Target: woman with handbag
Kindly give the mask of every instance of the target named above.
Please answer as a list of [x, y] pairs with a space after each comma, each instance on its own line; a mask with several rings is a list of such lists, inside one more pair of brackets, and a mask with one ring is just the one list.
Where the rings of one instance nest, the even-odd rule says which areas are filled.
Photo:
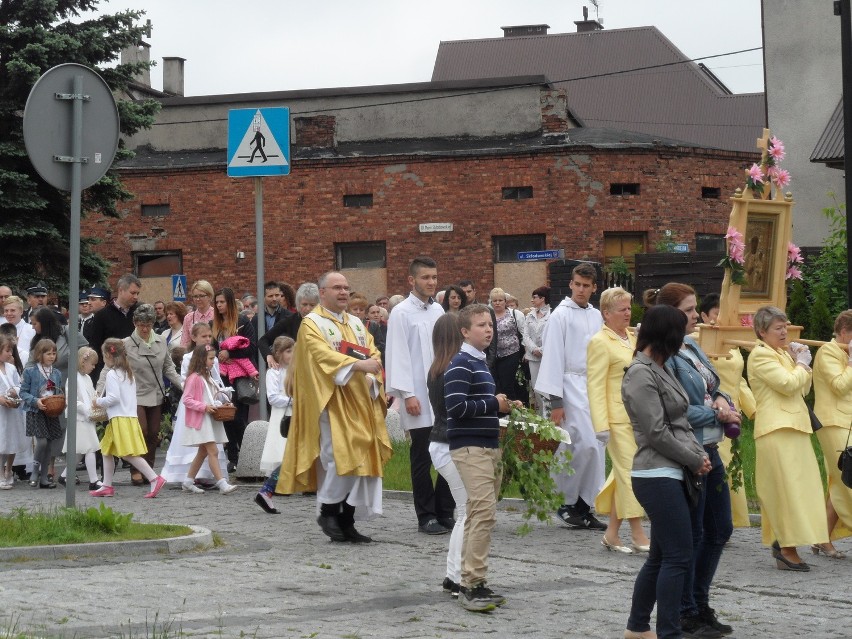
[[224, 375], [224, 371], [227, 367], [221, 368], [223, 364], [227, 364], [230, 360], [249, 359], [256, 370], [257, 364], [257, 342], [254, 327], [250, 320], [240, 315], [233, 290], [226, 287], [216, 292], [214, 301], [213, 324], [212, 328], [215, 346], [219, 347], [228, 338], [240, 336], [247, 340], [247, 344], [244, 348], [228, 350], [219, 350], [220, 367], [225, 384], [234, 387], [233, 402], [237, 409], [235, 419], [223, 422], [229, 440], [226, 449], [229, 461], [228, 472], [235, 472], [244, 432], [248, 422], [249, 405], [259, 401], [257, 380], [259, 376], [257, 370], [253, 376], [234, 373], [237, 377]]
[[668, 283], [659, 289], [646, 291], [642, 298], [647, 307], [654, 304], [676, 307], [687, 316], [686, 336], [678, 352], [666, 362], [666, 367], [686, 391], [689, 398], [688, 420], [711, 462], [713, 468], [702, 480], [703, 485], [696, 507], [691, 510], [693, 537], [693, 568], [687, 575], [681, 610], [681, 626], [684, 633], [705, 637], [715, 637], [732, 632], [732, 627], [719, 621], [709, 603], [710, 588], [725, 546], [733, 532], [729, 489], [725, 480], [725, 469], [718, 451], [718, 444], [724, 437], [725, 424], [739, 425], [741, 419], [738, 411], [732, 409], [730, 397], [721, 390], [721, 381], [711, 362], [695, 340], [687, 336], [695, 330], [699, 317], [695, 290], [690, 286], [680, 283]]
[[823, 451], [828, 479], [828, 498], [826, 503], [827, 523], [830, 539], [829, 543], [812, 545], [811, 549], [814, 554], [822, 553], [832, 558], [843, 559], [847, 554], [836, 549], [832, 541], [852, 536], [852, 490], [843, 483], [837, 461], [838, 452], [846, 449], [849, 445], [852, 426], [852, 353], [848, 350], [852, 336], [852, 310], [845, 310], [837, 316], [834, 326], [834, 339], [817, 350], [813, 368], [813, 378], [815, 394], [814, 412], [824, 427], [816, 432]]
[[[167, 398], [164, 387], [164, 378], [169, 380], [177, 389], [183, 389], [182, 381], [176, 370], [164, 338], [153, 331], [153, 326], [156, 320], [156, 312], [152, 304], [140, 304], [133, 313], [134, 330], [132, 334], [123, 340], [128, 360], [136, 382], [137, 404], [137, 415], [148, 450], [143, 457], [152, 469], [155, 463], [156, 451], [159, 446], [160, 429], [164, 403]], [[131, 472], [131, 481], [133, 485], [144, 486], [147, 482], [140, 472], [134, 468]]]
[[529, 404], [529, 394], [526, 388], [519, 384], [517, 378], [517, 372], [524, 354], [522, 342], [523, 338], [524, 316], [520, 311], [507, 308], [506, 301], [506, 294], [502, 288], [493, 288], [490, 293], [490, 299], [496, 320], [494, 328], [494, 339], [497, 345], [496, 358], [492, 372], [497, 389], [497, 394], [505, 394], [509, 400], [520, 400], [525, 406]]
[[748, 377], [757, 405], [754, 433], [756, 453], [756, 487], [761, 507], [762, 542], [771, 548], [778, 570], [809, 571], [810, 567], [799, 557], [796, 545], [826, 545], [829, 539], [822, 482], [815, 453], [811, 445], [811, 419], [804, 398], [811, 383], [811, 354], [807, 347], [787, 340], [787, 316], [781, 309], [764, 305], [753, 316], [753, 327], [758, 339], [748, 359]]
[[[693, 555], [691, 512], [686, 490], [687, 473], [705, 475], [712, 467], [709, 457], [697, 440], [687, 417], [689, 402], [686, 392], [665, 366], [666, 361], [680, 350], [688, 320], [683, 313], [669, 306], [655, 306], [647, 310], [639, 331], [634, 359], [625, 373], [621, 388], [623, 404], [631, 422], [637, 446], [631, 472], [632, 489], [651, 522], [651, 534], [649, 554], [636, 579], [624, 639], [668, 639], [681, 637], [680, 614], [682, 593]], [[650, 616], [656, 602], [657, 608], [656, 635], [650, 628]]]

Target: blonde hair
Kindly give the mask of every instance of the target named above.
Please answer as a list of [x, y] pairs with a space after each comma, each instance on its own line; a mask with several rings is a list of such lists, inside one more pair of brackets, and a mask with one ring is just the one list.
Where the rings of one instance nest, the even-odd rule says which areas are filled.
[[624, 299], [632, 300], [632, 295], [621, 287], [613, 287], [603, 291], [600, 297], [599, 308], [601, 312], [612, 312], [615, 305]]
[[37, 342], [33, 349], [31, 356], [31, 360], [36, 363], [41, 363], [42, 357], [47, 353], [57, 351], [57, 347], [55, 342], [48, 338], [43, 338]]
[[207, 294], [210, 298], [212, 305], [214, 302], [214, 290], [212, 286], [208, 281], [204, 280], [198, 280], [193, 282], [189, 290], [191, 294], [191, 292], [195, 290], [199, 290]]
[[78, 368], [82, 366], [88, 359], [94, 357], [95, 362], [97, 365], [98, 356], [96, 352], [91, 348], [86, 346], [82, 347], [78, 350], [78, 355], [77, 359], [78, 363]]
[[15, 295], [10, 295], [12, 296], [7, 297], [3, 303], [4, 308], [9, 305], [16, 304], [23, 310], [24, 306], [23, 300], [19, 297]]
[[212, 336], [212, 329], [208, 323], [204, 322], [197, 322], [192, 325], [190, 335], [193, 343], [199, 332], [203, 329], [210, 330]]
[[489, 296], [489, 301], [492, 301], [495, 296], [504, 298], [504, 301], [507, 297], [507, 295], [503, 289], [498, 287], [495, 287], [490, 291]]
[[128, 379], [132, 381], [134, 378], [132, 370], [127, 357], [126, 348], [123, 340], [115, 338], [109, 338], [102, 344], [102, 353], [106, 364], [107, 357], [112, 362], [108, 365], [112, 368], [123, 371]]
[[276, 338], [273, 342], [271, 352], [274, 359], [278, 361], [280, 354], [288, 350], [293, 349], [295, 342], [291, 337], [282, 335]]

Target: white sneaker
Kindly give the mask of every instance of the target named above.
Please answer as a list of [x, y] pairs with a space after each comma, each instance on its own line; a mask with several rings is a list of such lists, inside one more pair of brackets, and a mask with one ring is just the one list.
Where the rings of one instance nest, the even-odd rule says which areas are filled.
[[230, 484], [224, 479], [222, 479], [216, 484], [221, 494], [229, 494], [237, 490], [238, 486]]
[[5, 478], [0, 478], [0, 490], [8, 490], [13, 488], [11, 481], [4, 477]]
[[182, 484], [182, 490], [191, 493], [200, 494], [204, 493], [204, 490], [196, 486], [192, 480], [185, 480]]

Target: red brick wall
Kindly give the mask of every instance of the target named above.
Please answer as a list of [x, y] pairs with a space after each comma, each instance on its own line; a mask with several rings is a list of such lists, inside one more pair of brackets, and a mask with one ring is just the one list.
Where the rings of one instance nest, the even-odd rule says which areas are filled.
[[[669, 229], [693, 248], [695, 233], [725, 233], [730, 209], [728, 198], [744, 182], [743, 169], [755, 159], [743, 154], [691, 150], [623, 150], [614, 151], [549, 149], [530, 154], [440, 158], [395, 158], [294, 161], [291, 176], [264, 179], [266, 276], [299, 285], [334, 267], [334, 242], [386, 240], [389, 293], [406, 291], [407, 262], [416, 254], [429, 254], [438, 261], [440, 281], [445, 284], [463, 278], [474, 279], [480, 292], [493, 286], [492, 235], [545, 233], [548, 248], [564, 248], [566, 257], [602, 260], [604, 232], [646, 231], [650, 247]], [[230, 285], [238, 291], [256, 290], [253, 180], [228, 178], [223, 167], [215, 170], [124, 171], [123, 180], [136, 199], [120, 205], [123, 220], [90, 216], [83, 222], [83, 235], [101, 237], [100, 253], [115, 264], [110, 283], [132, 267], [132, 250], [143, 245], [149, 250], [182, 250], [187, 279], [205, 278], [216, 287]], [[520, 201], [502, 200], [501, 189], [508, 186], [532, 186], [534, 198]], [[343, 208], [343, 194], [373, 193], [373, 208]], [[639, 196], [609, 196], [610, 182], [640, 182]], [[171, 214], [163, 218], [141, 217], [141, 204], [169, 203]], [[452, 233], [419, 233], [419, 223], [452, 222]], [[701, 186], [721, 187], [722, 199], [701, 199]], [[245, 260], [235, 260], [236, 251], [245, 251]]]

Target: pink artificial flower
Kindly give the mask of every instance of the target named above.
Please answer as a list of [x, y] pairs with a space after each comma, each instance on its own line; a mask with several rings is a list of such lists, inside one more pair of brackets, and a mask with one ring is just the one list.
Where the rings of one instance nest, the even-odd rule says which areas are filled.
[[768, 153], [776, 163], [784, 159], [786, 154], [784, 145], [781, 140], [773, 136], [770, 141]]
[[735, 227], [729, 227], [725, 237], [728, 241], [728, 254], [731, 260], [740, 264], [744, 264], [745, 245], [743, 239], [743, 235]]
[[786, 275], [786, 279], [795, 279], [802, 280], [802, 271], [798, 268], [794, 266], [790, 266], [787, 270]]
[[771, 167], [767, 172], [774, 184], [779, 188], [785, 188], [790, 182], [790, 173], [785, 169], [781, 169], [777, 167]]
[[753, 164], [749, 171], [749, 177], [755, 184], [763, 183], [764, 178], [764, 174], [761, 168], [758, 164]]
[[753, 327], [753, 316], [751, 315], [745, 315], [740, 318], [741, 324], [742, 326], [747, 327]]
[[801, 254], [801, 250], [798, 246], [791, 242], [792, 243], [788, 243], [788, 262], [790, 265], [798, 263], [803, 263], [803, 258]]

